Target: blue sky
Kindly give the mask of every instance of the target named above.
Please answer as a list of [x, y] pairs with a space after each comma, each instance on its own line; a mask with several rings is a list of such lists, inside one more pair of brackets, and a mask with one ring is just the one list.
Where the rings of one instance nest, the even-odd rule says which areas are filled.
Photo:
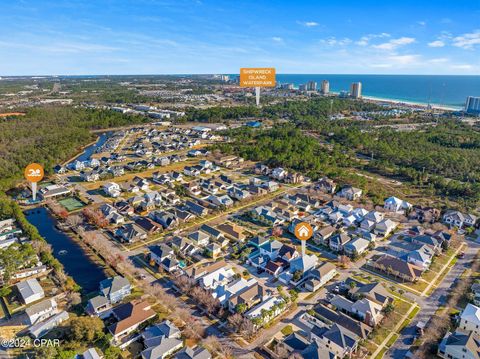
[[190, 73], [238, 73], [240, 67], [276, 66], [278, 73], [474, 74], [480, 74], [480, 0], [352, 1], [348, 0], [336, 1], [271, 1], [147, 0], [72, 0], [18, 1], [10, 0], [0, 2], [0, 75], [83, 74], [167, 74]]

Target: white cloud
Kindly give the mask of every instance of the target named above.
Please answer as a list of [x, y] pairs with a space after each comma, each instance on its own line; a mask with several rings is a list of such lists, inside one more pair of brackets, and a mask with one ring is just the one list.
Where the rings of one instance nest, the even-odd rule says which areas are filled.
[[384, 33], [374, 34], [370, 34], [363, 36], [357, 41], [355, 43], [360, 46], [367, 46], [370, 40], [374, 38], [381, 38], [390, 37], [391, 35], [387, 33], [383, 32]]
[[394, 65], [391, 64], [381, 63], [379, 64], [371, 64], [370, 67], [375, 68], [390, 68]]
[[426, 21], [417, 21], [417, 24], [421, 26], [426, 26]]
[[344, 46], [349, 44], [352, 43], [352, 40], [348, 38], [338, 39], [334, 37], [332, 37], [325, 39], [321, 39], [319, 42], [322, 44], [330, 46]]
[[473, 49], [476, 45], [480, 45], [480, 30], [477, 30], [471, 33], [467, 33], [453, 38], [453, 46], [454, 46], [465, 49]]
[[429, 43], [428, 44], [429, 47], [435, 47], [433, 48], [443, 47], [445, 46], [445, 42], [441, 40], [435, 40], [437, 41], [433, 41]]
[[320, 24], [314, 21], [305, 21], [303, 22], [297, 22], [300, 24], [306, 27], [315, 27], [319, 25]]
[[473, 68], [473, 66], [468, 64], [456, 64], [458, 65], [454, 65], [450, 66], [454, 69], [463, 70], [469, 70]]
[[411, 65], [417, 63], [420, 57], [419, 55], [394, 55], [387, 58], [393, 63], [399, 65]]
[[284, 42], [283, 38], [279, 37], [272, 37], [272, 39], [273, 41], [278, 43], [282, 43]]
[[373, 45], [374, 48], [384, 50], [390, 50], [388, 51], [394, 50], [399, 47], [402, 46], [410, 44], [415, 42], [415, 38], [407, 37], [400, 37], [402, 38], [393, 39], [387, 42], [381, 44], [375, 45]]
[[432, 58], [434, 59], [430, 59], [429, 62], [432, 63], [436, 64], [445, 63], [449, 61], [449, 59], [447, 58]]

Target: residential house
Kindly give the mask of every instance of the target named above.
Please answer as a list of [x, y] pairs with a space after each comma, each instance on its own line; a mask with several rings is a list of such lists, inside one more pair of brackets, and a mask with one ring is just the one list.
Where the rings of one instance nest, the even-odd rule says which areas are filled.
[[100, 284], [100, 292], [112, 303], [116, 303], [121, 301], [127, 296], [131, 294], [131, 285], [127, 278], [118, 275], [117, 276], [111, 277], [101, 281]]
[[97, 316], [102, 319], [106, 318], [111, 315], [111, 310], [112, 306], [109, 299], [102, 295], [98, 295], [88, 300], [86, 311], [90, 316]]
[[326, 327], [319, 327], [315, 326], [310, 333], [310, 339], [312, 340], [316, 338], [325, 345], [326, 348], [340, 358], [348, 357], [355, 352], [358, 346], [359, 337], [347, 329], [335, 323], [330, 328]]
[[366, 239], [362, 238], [357, 238], [349, 242], [344, 245], [344, 251], [348, 256], [355, 257], [361, 255], [367, 251], [369, 247], [370, 241]]
[[125, 303], [113, 308], [112, 313], [116, 321], [107, 328], [113, 336], [114, 341], [118, 341], [122, 338], [135, 330], [143, 323], [156, 316], [156, 312], [151, 309], [151, 305], [145, 301], [139, 302], [138, 301]]
[[384, 219], [375, 225], [374, 233], [379, 236], [384, 237], [386, 237], [390, 234], [397, 228], [398, 224], [398, 223], [393, 221], [389, 219]]
[[152, 261], [157, 265], [162, 268], [166, 271], [170, 273], [179, 268], [179, 263], [175, 256], [173, 249], [167, 245], [162, 243], [163, 244], [153, 246], [149, 248], [150, 252], [150, 260]]
[[245, 240], [246, 236], [244, 233], [244, 228], [234, 223], [226, 222], [228, 223], [223, 223], [217, 226], [217, 228], [223, 232], [226, 236], [242, 242]]
[[348, 186], [343, 188], [336, 194], [340, 197], [345, 198], [350, 201], [354, 201], [360, 198], [362, 194], [362, 190], [351, 186]]
[[208, 350], [202, 347], [198, 346], [194, 348], [188, 347], [186, 347], [178, 352], [175, 356], [174, 359], [212, 359], [212, 356]]
[[248, 309], [261, 302], [270, 296], [269, 290], [262, 285], [257, 282], [253, 285], [239, 292], [232, 296], [227, 300], [229, 312], [235, 313], [238, 305], [244, 304]]
[[75, 359], [101, 359], [104, 357], [100, 355], [99, 355], [96, 349], [94, 348], [89, 348], [81, 354], [77, 354], [74, 358]]
[[15, 284], [21, 299], [25, 304], [29, 304], [45, 297], [44, 291], [36, 278], [32, 278]]
[[472, 331], [475, 335], [480, 335], [480, 308], [470, 303], [468, 303], [463, 311], [460, 316], [460, 320], [459, 322], [458, 329], [464, 331]]
[[364, 321], [367, 324], [373, 327], [377, 325], [381, 321], [383, 317], [382, 312], [383, 307], [381, 305], [366, 298], [363, 298], [353, 302], [348, 299], [344, 297], [339, 295], [335, 295], [330, 302], [337, 310], [340, 310], [357, 317]]
[[413, 282], [417, 280], [422, 275], [423, 269], [413, 264], [398, 258], [386, 254], [382, 255], [375, 259], [372, 259], [367, 263], [372, 267], [388, 274], [406, 281]]
[[108, 195], [114, 198], [120, 196], [120, 191], [121, 193], [120, 187], [117, 183], [111, 182], [109, 182], [105, 184], [104, 183], [103, 188], [104, 192]]
[[[277, 306], [281, 303], [284, 302], [282, 298], [277, 296], [271, 296], [261, 302], [253, 307], [244, 314], [246, 318], [251, 320], [255, 318], [261, 318], [268, 321], [274, 318], [280, 314], [282, 310]], [[265, 312], [270, 313], [271, 310], [273, 312], [265, 318], [262, 317]]]
[[380, 282], [374, 282], [367, 284], [357, 283], [357, 285], [349, 290], [349, 295], [356, 300], [358, 300], [362, 298], [366, 298], [381, 305], [384, 308], [388, 303], [393, 302], [394, 298]]
[[199, 217], [201, 217], [205, 216], [209, 213], [208, 209], [199, 204], [194, 202], [190, 200], [187, 200], [185, 203], [186, 206], [190, 212]]
[[384, 202], [384, 209], [387, 211], [399, 213], [404, 213], [412, 209], [412, 204], [406, 201], [400, 199], [394, 196], [387, 198]]
[[330, 236], [329, 245], [330, 249], [336, 252], [341, 252], [344, 250], [344, 246], [349, 242], [350, 242], [352, 238], [347, 234], [343, 232], [335, 234], [331, 238]]
[[477, 217], [473, 215], [469, 214], [464, 214], [460, 212], [455, 210], [450, 210], [452, 211], [447, 211], [443, 216], [443, 222], [447, 224], [447, 225], [454, 226], [460, 228], [468, 226], [475, 226], [477, 221]]
[[314, 186], [315, 190], [319, 190], [329, 194], [334, 194], [336, 187], [336, 183], [332, 180], [326, 177], [322, 177]]
[[480, 336], [471, 331], [463, 332], [465, 331], [457, 330], [454, 332], [448, 332], [442, 340], [438, 348], [437, 354], [440, 358], [449, 359], [480, 359]]
[[135, 224], [144, 230], [147, 234], [148, 235], [153, 235], [163, 231], [163, 227], [158, 223], [147, 217], [139, 217], [135, 219]]
[[315, 231], [313, 239], [315, 243], [320, 244], [325, 246], [329, 246], [329, 240], [334, 233], [336, 232], [336, 228], [332, 226], [327, 226]]
[[279, 167], [274, 169], [273, 170], [271, 174], [271, 178], [272, 177], [277, 180], [282, 181], [285, 179], [288, 173], [285, 169]]
[[422, 245], [421, 247], [415, 250], [408, 252], [405, 256], [405, 260], [409, 263], [411, 263], [418, 267], [422, 268], [423, 270], [427, 270], [430, 266], [432, 262], [433, 257], [435, 253], [433, 249], [426, 245]]
[[132, 223], [129, 223], [124, 225], [117, 229], [115, 233], [115, 235], [123, 241], [129, 243], [134, 243], [141, 240], [145, 240], [147, 237], [147, 233], [140, 227], [136, 224]]
[[174, 213], [167, 211], [154, 211], [148, 214], [151, 219], [160, 224], [161, 224], [164, 229], [169, 229], [177, 226], [178, 224], [178, 220]]
[[210, 241], [210, 236], [206, 233], [202, 231], [196, 231], [189, 234], [188, 237], [194, 244], [200, 247], [204, 247], [208, 245]]
[[228, 195], [224, 195], [220, 196], [211, 195], [209, 196], [208, 196], [207, 200], [216, 206], [227, 207], [229, 207], [233, 205], [233, 201]]
[[305, 283], [305, 289], [309, 291], [313, 292], [317, 290], [323, 286], [328, 282], [334, 278], [338, 273], [334, 264], [329, 262], [322, 262], [317, 268], [312, 270], [310, 277]]
[[45, 335], [54, 328], [63, 322], [68, 320], [69, 316], [66, 311], [62, 311], [41, 322], [38, 322], [28, 328], [28, 331], [31, 337], [35, 339], [43, 337]]
[[25, 311], [26, 317], [27, 317], [26, 322], [27, 325], [32, 325], [38, 322], [43, 321], [58, 313], [58, 308], [57, 303], [54, 298], [50, 298], [34, 304], [28, 307]]
[[147, 348], [141, 352], [141, 359], [162, 359], [167, 358], [183, 347], [183, 341], [176, 338], [172, 338], [160, 337], [153, 346]]
[[250, 192], [247, 191], [235, 186], [231, 186], [227, 191], [228, 196], [229, 196], [232, 198], [240, 201], [248, 198], [251, 196]]

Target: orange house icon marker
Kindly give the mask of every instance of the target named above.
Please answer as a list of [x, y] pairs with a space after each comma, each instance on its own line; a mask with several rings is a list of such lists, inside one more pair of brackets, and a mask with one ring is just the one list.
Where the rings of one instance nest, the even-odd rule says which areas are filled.
[[294, 233], [297, 239], [302, 240], [300, 241], [305, 241], [311, 238], [313, 234], [313, 230], [310, 224], [306, 222], [299, 222], [295, 227]]

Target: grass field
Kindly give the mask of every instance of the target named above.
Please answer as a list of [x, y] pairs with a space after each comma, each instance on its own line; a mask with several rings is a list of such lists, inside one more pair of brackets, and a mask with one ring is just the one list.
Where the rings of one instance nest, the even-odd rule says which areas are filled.
[[84, 203], [75, 197], [69, 197], [61, 199], [58, 202], [69, 212], [73, 212], [81, 209], [86, 206], [85, 205]]

